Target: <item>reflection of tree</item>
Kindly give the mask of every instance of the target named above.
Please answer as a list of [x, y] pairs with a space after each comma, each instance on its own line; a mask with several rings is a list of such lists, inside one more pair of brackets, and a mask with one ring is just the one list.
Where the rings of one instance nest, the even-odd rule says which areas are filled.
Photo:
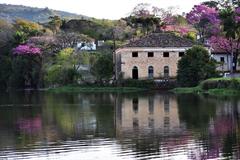
[[45, 118], [51, 120], [45, 123], [50, 124], [54, 124], [59, 134], [60, 132], [62, 137], [71, 137], [75, 139], [78, 138], [86, 138], [87, 135], [91, 135], [95, 137], [100, 136], [108, 136], [112, 137], [114, 132], [114, 124], [113, 107], [113, 103], [109, 97], [109, 95], [101, 94], [61, 94], [57, 95], [53, 94], [53, 95], [49, 94], [46, 98], [46, 103], [45, 112], [48, 116]]
[[177, 99], [179, 112], [179, 116], [181, 121], [186, 123], [187, 127], [187, 128], [192, 129], [197, 129], [195, 130], [203, 129], [207, 128], [209, 123], [210, 119], [215, 116], [216, 106], [217, 105], [211, 102], [207, 100], [209, 99], [203, 99], [203, 98], [196, 95], [179, 95]]
[[[203, 149], [200, 149], [196, 150], [196, 154], [190, 154], [190, 157], [193, 158], [200, 157], [200, 159], [215, 159], [220, 157], [224, 157], [228, 159], [239, 159], [239, 149], [236, 147], [239, 146], [238, 131], [238, 124], [239, 122], [237, 117], [239, 116], [238, 113], [238, 106], [237, 108], [238, 101], [236, 101], [232, 99], [225, 100], [221, 99], [208, 99], [207, 97], [207, 100], [216, 106], [216, 114], [213, 115], [215, 116], [210, 116], [211, 121], [210, 119], [208, 126], [209, 127], [203, 128], [199, 131], [201, 132], [197, 131], [195, 134], [196, 136], [198, 132], [198, 134], [197, 138], [203, 143]], [[196, 128], [192, 128], [190, 129], [194, 129]]]

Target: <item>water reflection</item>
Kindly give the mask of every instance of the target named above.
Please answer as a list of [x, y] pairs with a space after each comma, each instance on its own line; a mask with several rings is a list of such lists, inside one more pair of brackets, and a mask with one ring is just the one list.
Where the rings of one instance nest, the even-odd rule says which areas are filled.
[[178, 96], [168, 93], [117, 94], [60, 94], [38, 93], [25, 93], [3, 94], [0, 94], [0, 159], [21, 159], [25, 158], [30, 159], [55, 159], [101, 159], [211, 159], [221, 159], [224, 157], [230, 159], [239, 159], [239, 141], [239, 121], [240, 99], [218, 99], [210, 97], [197, 96], [193, 95], [182, 95]]

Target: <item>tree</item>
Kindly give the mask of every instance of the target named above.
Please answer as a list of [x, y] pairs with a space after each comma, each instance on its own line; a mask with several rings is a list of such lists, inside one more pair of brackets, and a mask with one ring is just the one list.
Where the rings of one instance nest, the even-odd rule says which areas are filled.
[[80, 78], [79, 69], [81, 61], [81, 55], [75, 52], [73, 48], [66, 48], [62, 50], [56, 55], [56, 57], [55, 62], [48, 68], [47, 69], [47, 73], [45, 79], [49, 85], [59, 85], [72, 84], [77, 83], [78, 79]]
[[178, 63], [177, 80], [180, 86], [186, 87], [190, 87], [198, 85], [200, 81], [207, 79], [216, 75], [216, 70], [215, 72], [216, 66], [215, 61], [210, 58], [208, 51], [204, 48], [200, 46], [194, 46], [194, 47], [186, 51], [186, 54]]
[[216, 8], [217, 10], [219, 3], [216, 1], [206, 1], [201, 4], [204, 5], [205, 5], [211, 8]]
[[220, 21], [218, 15], [218, 10], [217, 12], [216, 8], [211, 8], [205, 5], [195, 5], [191, 11], [186, 16], [189, 23], [195, 26], [195, 27], [198, 31], [198, 34], [201, 42], [204, 43], [205, 43], [206, 38], [211, 37], [209, 36], [213, 33], [218, 33], [220, 29], [219, 27], [220, 25]]
[[155, 30], [156, 30], [157, 27], [160, 27], [161, 23], [161, 19], [155, 15], [154, 8], [153, 11], [152, 11], [148, 9], [150, 5], [146, 3], [140, 3], [134, 8], [130, 16], [124, 19], [127, 21], [128, 25], [132, 26], [132, 27], [137, 29], [140, 28], [142, 33], [145, 35]]
[[14, 36], [14, 30], [12, 24], [8, 23], [7, 21], [3, 20], [0, 19], [0, 38], [1, 36], [0, 41], [0, 48], [1, 50], [10, 44], [12, 44], [14, 39], [13, 34]]
[[50, 28], [52, 29], [53, 33], [55, 33], [55, 34], [59, 32], [61, 25], [62, 27], [63, 22], [59, 16], [50, 16], [49, 19], [50, 21], [48, 23]]
[[[227, 40], [225, 41], [228, 41], [228, 47], [226, 48], [228, 52], [229, 53], [230, 53], [232, 57], [231, 59], [232, 59], [230, 63], [231, 64], [230, 68], [232, 72], [236, 71], [239, 52], [240, 46], [240, 7], [226, 6], [226, 7], [220, 10], [220, 13], [219, 11], [223, 31], [222, 30], [223, 35]], [[230, 46], [230, 50], [229, 52], [229, 48]]]
[[15, 36], [15, 38], [16, 44], [25, 43], [29, 37], [36, 36], [38, 36], [42, 34], [43, 32], [43, 28], [42, 26], [38, 24], [27, 20], [21, 19], [17, 19], [14, 24], [13, 24], [16, 31]]
[[70, 32], [71, 33], [63, 32], [56, 35], [56, 41], [55, 41], [57, 46], [61, 49], [68, 48], [75, 48], [77, 45], [77, 43], [82, 42], [87, 42], [85, 43], [92, 41], [92, 39], [86, 35]]
[[23, 44], [25, 45], [20, 45], [13, 49], [13, 54], [14, 56], [12, 64], [12, 74], [10, 78], [11, 80], [11, 86], [15, 88], [26, 88], [24, 87], [38, 88], [42, 86], [42, 74], [41, 76], [42, 70], [42, 53], [40, 48], [32, 46], [33, 45], [27, 44]]
[[103, 83], [103, 80], [109, 81], [109, 80], [113, 75], [113, 63], [112, 56], [110, 55], [103, 54], [103, 55], [99, 57], [93, 66], [91, 70], [92, 73], [97, 79], [100, 83]]

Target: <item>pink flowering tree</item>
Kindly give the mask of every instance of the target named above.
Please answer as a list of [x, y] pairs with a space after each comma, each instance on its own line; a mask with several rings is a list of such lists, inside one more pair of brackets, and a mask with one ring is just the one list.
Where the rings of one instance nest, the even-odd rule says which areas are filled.
[[40, 56], [42, 53], [40, 48], [32, 46], [28, 44], [22, 44], [13, 49], [13, 54], [16, 55], [23, 55], [36, 56]]
[[240, 7], [239, 7], [235, 9], [235, 19], [236, 23], [240, 23]]
[[220, 20], [218, 16], [218, 12], [215, 8], [211, 8], [205, 5], [195, 5], [192, 10], [188, 13], [186, 17], [189, 23], [195, 26], [195, 27], [198, 31], [198, 33], [200, 37], [201, 42], [205, 42], [205, 40], [209, 35], [211, 33], [218, 33], [220, 28], [219, 29], [220, 24]]
[[43, 65], [42, 61], [43, 59], [42, 52], [40, 48], [36, 47], [32, 44], [21, 44], [14, 48], [13, 51], [13, 56], [14, 54], [13, 61], [13, 78], [11, 79], [15, 80], [11, 83], [16, 85], [12, 87], [19, 88], [38, 88], [42, 86], [42, 78], [43, 80], [42, 71]]
[[229, 6], [225, 6], [223, 9], [219, 10], [219, 15], [221, 28], [220, 33], [219, 31], [217, 35], [216, 32], [210, 39], [210, 43], [213, 48], [222, 49], [220, 50], [224, 51], [230, 55], [231, 55], [229, 68], [231, 72], [235, 72], [237, 69], [238, 62], [238, 58], [240, 47], [240, 9], [239, 7]]

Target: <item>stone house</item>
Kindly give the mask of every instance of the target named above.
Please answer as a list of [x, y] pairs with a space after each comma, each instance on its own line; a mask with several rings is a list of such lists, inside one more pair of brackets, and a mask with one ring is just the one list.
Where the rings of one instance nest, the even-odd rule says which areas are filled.
[[143, 80], [150, 79], [175, 78], [177, 74], [177, 66], [178, 62], [185, 53], [186, 50], [192, 47], [195, 43], [188, 39], [177, 36], [171, 33], [153, 33], [142, 38], [132, 41], [121, 48], [117, 49], [114, 54], [115, 72], [116, 79], [139, 79]]

